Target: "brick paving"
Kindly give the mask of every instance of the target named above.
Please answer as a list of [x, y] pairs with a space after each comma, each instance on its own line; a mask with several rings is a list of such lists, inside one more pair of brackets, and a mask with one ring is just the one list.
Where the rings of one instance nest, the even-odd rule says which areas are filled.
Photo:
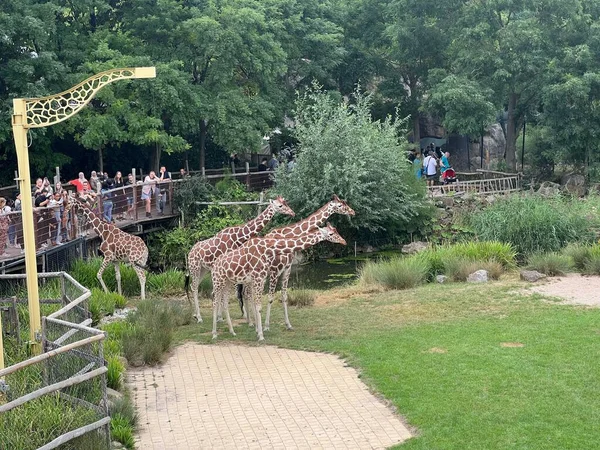
[[188, 343], [176, 348], [172, 356], [161, 366], [130, 370], [127, 377], [139, 415], [137, 448], [144, 449], [331, 449], [383, 449], [402, 442], [411, 437], [410, 432], [394, 413], [367, 389], [359, 379], [356, 370], [346, 366], [342, 360], [332, 355], [282, 349], [270, 346], [250, 347], [231, 345], [203, 345]]

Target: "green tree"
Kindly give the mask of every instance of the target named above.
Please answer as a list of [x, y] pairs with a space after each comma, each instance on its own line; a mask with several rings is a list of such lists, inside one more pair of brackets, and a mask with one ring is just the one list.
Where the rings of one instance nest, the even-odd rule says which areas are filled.
[[373, 232], [391, 228], [398, 224], [404, 224], [413, 219], [424, 196], [424, 188], [417, 185], [413, 171], [405, 155], [405, 142], [402, 138], [404, 122], [389, 119], [374, 122], [370, 116], [371, 97], [355, 91], [352, 103], [338, 101], [326, 92], [314, 87], [297, 99], [296, 108], [297, 126], [294, 131], [299, 143], [297, 161], [293, 171], [281, 166], [276, 174], [275, 191], [285, 197], [299, 216], [307, 216], [332, 198], [333, 193], [347, 201], [356, 210], [356, 217], [352, 219], [351, 226]]

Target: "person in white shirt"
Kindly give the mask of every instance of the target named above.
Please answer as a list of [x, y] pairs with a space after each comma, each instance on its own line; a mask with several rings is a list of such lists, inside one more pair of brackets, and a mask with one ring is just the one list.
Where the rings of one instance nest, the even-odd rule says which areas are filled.
[[145, 203], [146, 217], [152, 217], [151, 212], [151, 199], [153, 195], [155, 195], [156, 186], [158, 179], [154, 171], [150, 171], [149, 175], [146, 176], [143, 183], [141, 198]]
[[428, 155], [423, 162], [424, 171], [426, 176], [427, 184], [429, 186], [434, 186], [435, 180], [437, 176], [437, 168], [438, 164], [437, 159], [433, 156], [433, 152], [430, 151]]

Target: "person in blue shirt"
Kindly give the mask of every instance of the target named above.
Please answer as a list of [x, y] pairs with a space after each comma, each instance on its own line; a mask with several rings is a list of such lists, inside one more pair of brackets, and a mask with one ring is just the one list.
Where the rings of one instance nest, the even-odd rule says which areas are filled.
[[423, 164], [422, 155], [419, 151], [418, 153], [416, 153], [415, 157], [412, 163], [413, 165], [414, 172], [417, 179], [421, 179], [423, 176]]
[[441, 170], [442, 176], [447, 169], [451, 168], [451, 166], [448, 159], [450, 155], [450, 153], [448, 152], [446, 152], [442, 155], [441, 160]]

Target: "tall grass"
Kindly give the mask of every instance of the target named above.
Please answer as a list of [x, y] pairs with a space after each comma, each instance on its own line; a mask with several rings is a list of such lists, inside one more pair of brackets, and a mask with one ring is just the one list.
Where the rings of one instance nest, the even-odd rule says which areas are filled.
[[[100, 268], [102, 262], [102, 258], [93, 258], [85, 261], [80, 259], [74, 261], [70, 274], [80, 283], [87, 288], [100, 287], [99, 279], [97, 279], [97, 274]], [[133, 268], [124, 264], [120, 264], [121, 280], [123, 295], [127, 297], [135, 296], [140, 294], [140, 287], [138, 278]], [[115, 275], [114, 265], [110, 264], [103, 273], [103, 279], [107, 287], [111, 291], [117, 291], [117, 287]]]
[[380, 285], [387, 289], [405, 289], [412, 288], [426, 282], [429, 267], [423, 259], [412, 257], [395, 257], [388, 260], [378, 261], [369, 261], [363, 266], [359, 277], [362, 283]]
[[563, 276], [573, 268], [573, 259], [567, 255], [555, 252], [550, 252], [548, 253], [531, 255], [528, 259], [527, 264], [527, 268], [540, 272], [549, 276]]
[[148, 291], [164, 296], [181, 294], [183, 290], [185, 274], [181, 271], [172, 269], [167, 270], [167, 271], [157, 274], [150, 273], [147, 278], [147, 285]]
[[287, 301], [290, 306], [303, 307], [312, 306], [315, 302], [317, 296], [317, 292], [313, 290], [305, 289], [290, 289], [287, 291], [288, 295]]
[[568, 246], [563, 250], [563, 254], [571, 258], [576, 269], [584, 273], [594, 275], [600, 275], [600, 244], [596, 244], [589, 246], [578, 244], [573, 244]]
[[492, 205], [480, 211], [476, 211], [470, 218], [470, 225], [480, 240], [487, 241], [497, 241], [511, 243], [516, 251], [522, 256], [559, 250], [571, 242], [581, 241], [586, 242], [594, 238], [591, 229], [593, 224], [584, 213], [586, 205], [576, 200], [557, 198], [544, 198], [532, 195], [514, 195], [498, 201]]
[[494, 259], [486, 260], [476, 260], [461, 256], [453, 256], [445, 261], [445, 273], [452, 281], [466, 281], [469, 275], [479, 270], [483, 270], [487, 271], [489, 279], [498, 280], [504, 271], [503, 265]]

